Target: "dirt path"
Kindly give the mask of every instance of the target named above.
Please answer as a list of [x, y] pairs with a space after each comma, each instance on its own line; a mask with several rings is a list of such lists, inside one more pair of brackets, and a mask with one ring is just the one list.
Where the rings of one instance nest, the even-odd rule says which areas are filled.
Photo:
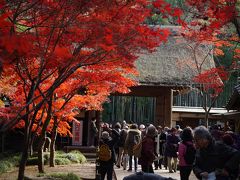
[[[95, 179], [95, 164], [91, 163], [86, 163], [84, 164], [79, 164], [63, 165], [59, 165], [55, 167], [53, 167], [45, 166], [45, 170], [47, 174], [54, 173], [73, 173], [84, 179]], [[43, 179], [37, 177], [39, 174], [37, 168], [37, 166], [28, 166], [26, 167], [25, 176], [35, 179]], [[18, 170], [17, 168], [10, 172], [4, 173], [0, 176], [0, 180], [17, 180]]]

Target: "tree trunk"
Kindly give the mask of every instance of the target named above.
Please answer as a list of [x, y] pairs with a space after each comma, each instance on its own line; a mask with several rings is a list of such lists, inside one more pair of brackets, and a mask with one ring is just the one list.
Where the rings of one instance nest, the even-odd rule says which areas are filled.
[[57, 124], [56, 120], [58, 119], [55, 119], [57, 117], [54, 117], [54, 127], [51, 135], [50, 151], [50, 160], [49, 164], [50, 162], [50, 167], [54, 167], [55, 165], [55, 143], [57, 135]]
[[208, 129], [209, 121], [209, 117], [208, 119], [209, 115], [209, 111], [206, 111], [205, 114], [205, 118], [206, 126]]
[[24, 178], [24, 174], [27, 161], [28, 155], [28, 148], [26, 147], [24, 147], [21, 158], [19, 166], [18, 180], [23, 180]]
[[27, 125], [24, 132], [24, 142], [23, 146], [24, 145], [21, 157], [20, 163], [19, 165], [18, 180], [23, 180], [24, 178], [25, 169], [28, 157], [29, 143], [30, 134], [29, 132], [29, 128]]
[[33, 143], [35, 139], [35, 135], [34, 134], [32, 138], [31, 138], [29, 150], [29, 156], [31, 157], [33, 154]]
[[44, 162], [43, 153], [43, 149], [44, 147], [46, 134], [45, 134], [40, 138], [40, 142], [38, 148], [38, 169], [39, 173], [44, 173]]

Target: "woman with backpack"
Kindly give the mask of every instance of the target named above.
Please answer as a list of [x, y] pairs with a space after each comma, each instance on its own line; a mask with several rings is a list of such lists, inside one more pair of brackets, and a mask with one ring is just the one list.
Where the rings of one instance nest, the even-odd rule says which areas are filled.
[[193, 142], [193, 133], [191, 128], [190, 127], [186, 127], [188, 128], [183, 129], [181, 136], [182, 141], [181, 142], [179, 145], [178, 152], [179, 163], [180, 175], [181, 180], [188, 180], [192, 169], [193, 162], [195, 158], [195, 153], [196, 151]]
[[[98, 156], [100, 164], [99, 168], [99, 172], [101, 176], [101, 180], [104, 180], [107, 173], [107, 180], [112, 180], [112, 177], [114, 169], [114, 163], [116, 162], [115, 155], [114, 145], [117, 143], [118, 143], [119, 137], [120, 136], [118, 132], [114, 129], [112, 129], [106, 128], [107, 131], [103, 131], [99, 143], [99, 149]], [[111, 133], [113, 137], [110, 136], [109, 132], [111, 132]]]

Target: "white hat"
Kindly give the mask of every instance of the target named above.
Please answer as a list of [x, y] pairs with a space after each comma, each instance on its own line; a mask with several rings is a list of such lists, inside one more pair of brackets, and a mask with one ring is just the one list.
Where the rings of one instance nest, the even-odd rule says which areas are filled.
[[141, 124], [139, 127], [139, 129], [145, 129], [145, 125]]

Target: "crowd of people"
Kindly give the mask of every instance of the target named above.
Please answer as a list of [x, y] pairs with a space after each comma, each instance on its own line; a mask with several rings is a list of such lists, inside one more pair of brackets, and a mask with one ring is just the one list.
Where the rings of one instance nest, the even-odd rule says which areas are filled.
[[[178, 169], [180, 172], [180, 180], [188, 180], [192, 170], [197, 179], [215, 180], [236, 180], [239, 176], [240, 152], [240, 136], [230, 131], [223, 131], [218, 125], [208, 129], [204, 126], [199, 126], [192, 130], [192, 127], [186, 127], [182, 130], [179, 125], [171, 128], [167, 127], [155, 126], [151, 124], [139, 124], [128, 124], [124, 121], [121, 123], [118, 122], [112, 126], [106, 123], [101, 125], [101, 129], [102, 135], [99, 142], [100, 145], [104, 143], [109, 145], [111, 152], [111, 158], [107, 161], [100, 161], [100, 169], [101, 179], [104, 179], [107, 173], [107, 179], [111, 180], [115, 168], [122, 168], [127, 171], [137, 172], [141, 171], [147, 176], [155, 177], [161, 179], [159, 175], [154, 174], [154, 170], [165, 168], [170, 173], [175, 173]], [[141, 153], [140, 157], [135, 154], [134, 147], [141, 142]], [[141, 164], [141, 170], [137, 168]], [[134, 175], [131, 175], [132, 179], [134, 179]], [[129, 179], [127, 176], [125, 179]]]

